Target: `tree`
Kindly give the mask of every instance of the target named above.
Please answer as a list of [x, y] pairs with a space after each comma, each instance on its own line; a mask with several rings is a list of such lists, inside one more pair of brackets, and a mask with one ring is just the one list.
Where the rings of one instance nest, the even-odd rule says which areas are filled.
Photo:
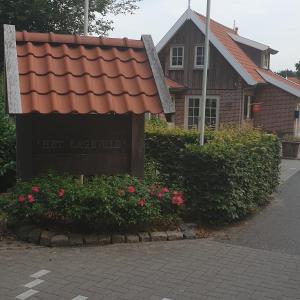
[[288, 70], [284, 70], [277, 72], [277, 74], [285, 78], [288, 77], [294, 77], [296, 76], [296, 72], [286, 69]]
[[[2, 38], [3, 32], [3, 28], [2, 24], [14, 24], [19, 31], [25, 30], [39, 32], [50, 32], [72, 34], [76, 34], [83, 33], [84, 25], [84, 0], [0, 0], [0, 33]], [[89, 32], [99, 35], [107, 35], [110, 30], [113, 30], [113, 21], [108, 18], [108, 14], [118, 15], [127, 13], [132, 14], [138, 8], [137, 4], [142, 0], [90, 0], [89, 19]], [[3, 64], [3, 56], [1, 52], [0, 67], [0, 71]], [[3, 41], [0, 51], [3, 52]]]
[[[43, 32], [50, 32], [74, 34], [83, 33], [84, 19], [84, 0], [0, 0], [0, 15], [1, 23], [12, 24], [16, 25], [16, 30], [23, 30]], [[106, 18], [108, 13], [116, 15], [120, 14], [131, 13], [138, 8], [137, 3], [142, 0], [90, 0], [90, 5], [89, 16], [90, 24], [89, 31], [99, 35], [106, 35], [108, 31], [113, 29], [113, 21]]]
[[299, 79], [300, 77], [300, 60], [299, 62], [295, 64], [296, 70], [296, 74]]

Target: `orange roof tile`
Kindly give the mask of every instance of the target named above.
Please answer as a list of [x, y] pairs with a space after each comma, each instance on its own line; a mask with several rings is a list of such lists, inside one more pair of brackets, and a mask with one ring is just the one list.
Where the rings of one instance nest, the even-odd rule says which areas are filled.
[[288, 77], [287, 80], [291, 81], [299, 85], [300, 85], [300, 79], [296, 77]]
[[[257, 66], [246, 54], [230, 36], [228, 33], [232, 33], [236, 34], [234, 30], [227, 27], [211, 19], [210, 27], [211, 31], [222, 44], [233, 56], [251, 76], [257, 83], [265, 83], [262, 77], [256, 72]], [[205, 16], [202, 15], [195, 12], [204, 23], [205, 21]]]
[[183, 89], [186, 87], [182, 85], [177, 82], [166, 77], [165, 76], [165, 81], [168, 88], [171, 89]]
[[34, 112], [47, 113], [55, 112], [62, 113], [89, 113], [93, 112], [102, 114], [112, 112], [120, 114], [130, 112], [137, 113], [159, 113], [163, 111], [161, 102], [145, 48], [144, 43], [139, 40], [87, 37], [75, 35], [61, 35], [50, 33], [39, 33], [17, 32], [16, 37], [22, 111], [22, 113]]

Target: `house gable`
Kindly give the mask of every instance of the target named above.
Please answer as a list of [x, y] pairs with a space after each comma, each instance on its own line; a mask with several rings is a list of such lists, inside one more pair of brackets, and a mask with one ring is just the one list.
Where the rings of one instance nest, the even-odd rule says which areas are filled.
[[[172, 37], [166, 45], [160, 50], [159, 57], [166, 77], [170, 78], [187, 87], [194, 90], [200, 90], [202, 87], [202, 83], [203, 69], [195, 67], [195, 56], [196, 46], [202, 45], [205, 40], [205, 36], [194, 23], [194, 22], [188, 19]], [[236, 89], [240, 77], [239, 75], [226, 60], [211, 42], [210, 44], [210, 61], [208, 73], [208, 89]], [[170, 49], [175, 46], [184, 46], [184, 63], [183, 68], [173, 68], [170, 64]]]

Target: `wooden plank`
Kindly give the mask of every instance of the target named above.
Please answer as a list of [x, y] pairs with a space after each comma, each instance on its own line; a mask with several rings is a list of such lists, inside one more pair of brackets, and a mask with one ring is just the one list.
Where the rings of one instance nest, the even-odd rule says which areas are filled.
[[133, 114], [132, 115], [132, 139], [131, 160], [131, 174], [134, 176], [138, 177], [143, 178], [144, 174], [144, 154], [145, 150], [144, 135], [144, 114], [139, 115]]
[[24, 180], [28, 180], [32, 178], [33, 174], [32, 152], [32, 115], [22, 115], [18, 114], [20, 115], [16, 115], [16, 134], [17, 140], [16, 144], [17, 160], [17, 178], [20, 178]]
[[4, 45], [5, 67], [6, 81], [7, 93], [8, 113], [13, 114], [22, 113], [21, 100], [20, 90], [19, 83], [19, 75], [17, 57], [16, 44], [16, 40], [15, 25], [4, 25]]
[[163, 108], [164, 113], [174, 113], [175, 111], [175, 106], [172, 100], [165, 82], [165, 78], [155, 47], [151, 36], [149, 35], [143, 35], [142, 37], [150, 64], [157, 88], [161, 101]]

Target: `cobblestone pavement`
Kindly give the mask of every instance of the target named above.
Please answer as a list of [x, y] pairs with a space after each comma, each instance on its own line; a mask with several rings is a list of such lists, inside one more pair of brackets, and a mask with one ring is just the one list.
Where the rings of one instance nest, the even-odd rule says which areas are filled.
[[11, 239], [0, 242], [0, 300], [13, 299], [33, 300], [40, 299], [48, 300], [123, 299], [175, 300], [186, 299], [257, 299], [282, 300], [300, 299], [300, 196], [300, 172], [292, 176], [295, 171], [293, 165], [288, 161], [282, 164], [282, 177], [285, 182], [281, 185], [273, 203], [251, 219], [224, 231], [215, 237], [209, 239], [113, 245], [101, 247], [69, 248], [47, 248], [34, 246]]
[[[113, 245], [102, 247], [53, 249], [39, 247], [30, 249], [10, 250], [0, 250], [0, 257], [1, 266], [0, 273], [0, 300], [13, 299], [17, 296], [21, 299], [145, 299], [161, 300], [165, 298], [170, 299], [288, 299], [300, 299], [300, 257], [220, 243], [208, 239], [200, 240], [135, 244]], [[41, 270], [47, 270], [51, 272], [42, 276], [29, 276]], [[31, 294], [31, 290], [39, 292], [30, 297], [23, 298]], [[39, 284], [30, 289], [23, 286], [29, 286]], [[39, 278], [40, 282], [34, 278]]]

